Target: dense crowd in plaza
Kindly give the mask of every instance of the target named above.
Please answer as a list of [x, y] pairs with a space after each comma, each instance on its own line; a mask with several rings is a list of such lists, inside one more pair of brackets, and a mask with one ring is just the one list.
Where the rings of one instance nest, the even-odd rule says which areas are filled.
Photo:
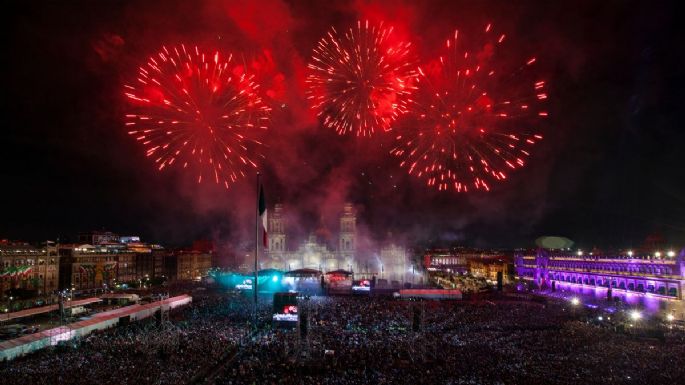
[[93, 334], [81, 340], [73, 341], [53, 349], [40, 351], [29, 356], [6, 363], [0, 363], [0, 377], [8, 380], [7, 384], [34, 384], [42, 379], [48, 379], [50, 383], [71, 384], [177, 384], [186, 382], [201, 368], [224, 351], [228, 345], [236, 345], [249, 331], [248, 323], [251, 312], [251, 303], [240, 296], [204, 294], [194, 296], [194, 303], [170, 313], [170, 322], [162, 324], [157, 320], [148, 320], [132, 323], [103, 332]]
[[[259, 342], [244, 350], [216, 384], [270, 384], [287, 383], [310, 384], [363, 384], [367, 383], [394, 384], [573, 384], [591, 379], [598, 382], [631, 384], [658, 383], [672, 384], [685, 377], [685, 341], [680, 337], [670, 336], [667, 342], [639, 339], [582, 321], [569, 309], [526, 302], [491, 302], [469, 303], [405, 302], [379, 299], [337, 298], [319, 298], [310, 300], [310, 326], [307, 339], [299, 344], [296, 333], [288, 335], [265, 334]], [[418, 307], [422, 314], [421, 329], [417, 332], [412, 329], [414, 309]]]
[[[0, 376], [12, 384], [33, 384], [40, 379], [67, 384], [185, 384], [222, 358], [208, 382], [218, 384], [516, 384], [573, 384], [591, 382], [619, 384], [673, 384], [685, 377], [685, 339], [679, 334], [668, 335], [666, 340], [639, 338], [586, 322], [565, 305], [545, 305], [528, 301], [420, 302], [368, 297], [314, 297], [300, 301], [300, 311], [308, 314], [307, 334], [299, 329], [274, 331], [265, 323], [249, 336], [252, 310], [249, 298], [209, 291], [195, 295], [193, 304], [172, 314], [171, 324], [162, 328], [153, 321], [130, 324], [55, 349], [47, 350], [0, 365]], [[269, 309], [265, 303], [259, 317], [267, 321]], [[413, 328], [415, 319], [419, 320], [420, 330]]]

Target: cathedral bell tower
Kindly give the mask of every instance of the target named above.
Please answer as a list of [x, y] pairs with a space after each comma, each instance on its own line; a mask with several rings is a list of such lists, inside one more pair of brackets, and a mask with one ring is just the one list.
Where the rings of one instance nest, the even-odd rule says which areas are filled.
[[339, 246], [338, 250], [342, 258], [344, 259], [346, 264], [352, 263], [355, 255], [356, 247], [356, 213], [352, 204], [347, 202], [344, 207], [343, 212], [340, 218], [340, 227]]
[[285, 226], [283, 214], [283, 204], [277, 203], [274, 208], [274, 213], [268, 217], [268, 252], [272, 255], [279, 255], [285, 253], [286, 249], [286, 239]]

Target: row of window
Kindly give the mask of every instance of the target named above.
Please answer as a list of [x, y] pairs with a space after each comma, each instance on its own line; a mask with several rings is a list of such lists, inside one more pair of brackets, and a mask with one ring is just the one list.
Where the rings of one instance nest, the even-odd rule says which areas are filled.
[[550, 262], [547, 267], [560, 268], [569, 268], [588, 271], [590, 270], [623, 273], [638, 273], [658, 275], [672, 275], [672, 268], [665, 266], [643, 265], [618, 265], [596, 264], [564, 263], [562, 262]]
[[[38, 265], [40, 266], [45, 264], [45, 259], [40, 259], [36, 261], [35, 259], [6, 259], [0, 262], [2, 266], [6, 268], [12, 266], [12, 265], [17, 266], [34, 266]], [[49, 264], [54, 265], [56, 264], [56, 259], [52, 257], [49, 261]]]
[[673, 287], [667, 288], [665, 284], [656, 285], [642, 282], [629, 282], [613, 280], [599, 277], [598, 278], [590, 277], [564, 276], [554, 275], [549, 278], [554, 280], [572, 283], [606, 287], [608, 288], [611, 283], [611, 287], [626, 290], [645, 293], [646, 292], [677, 297], [677, 288]]

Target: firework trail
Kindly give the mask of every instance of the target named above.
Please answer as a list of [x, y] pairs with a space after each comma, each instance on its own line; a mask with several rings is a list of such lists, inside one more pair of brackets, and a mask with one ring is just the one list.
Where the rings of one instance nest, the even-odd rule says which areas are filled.
[[354, 133], [358, 136], [369, 137], [378, 131], [388, 131], [398, 116], [406, 111], [409, 97], [415, 86], [416, 71], [410, 43], [397, 41], [392, 27], [386, 27], [381, 23], [377, 25], [360, 21], [341, 36], [333, 27], [318, 43], [314, 50], [311, 62], [308, 66], [307, 85], [307, 96], [325, 127], [332, 128], [340, 135]]
[[204, 179], [209, 179], [228, 188], [229, 184], [244, 176], [247, 168], [257, 168], [256, 157], [264, 157], [258, 153], [262, 143], [257, 139], [269, 123], [270, 108], [263, 103], [257, 92], [259, 87], [253, 78], [232, 62], [232, 56], [223, 59], [218, 52], [207, 55], [195, 47], [179, 46], [169, 48], [165, 47], [139, 68], [136, 80], [130, 85], [125, 85], [125, 95], [130, 103], [124, 120], [130, 134], [145, 147], [147, 156], [153, 159], [160, 171], [168, 167], [177, 165], [196, 174], [198, 184]]
[[535, 67], [536, 58], [529, 57], [511, 66], [512, 61], [497, 55], [506, 39], [505, 34], [496, 35], [488, 23], [482, 38], [468, 48], [457, 30], [453, 37], [446, 41], [446, 55], [439, 58], [437, 62], [419, 69], [418, 89], [411, 103], [411, 112], [398, 128], [395, 146], [390, 152], [401, 160], [400, 166], [406, 169], [408, 173], [424, 180], [427, 185], [442, 191], [466, 192], [470, 190], [490, 190], [493, 183], [505, 180], [508, 173], [524, 166], [532, 146], [543, 139], [539, 132], [540, 121], [549, 115], [544, 106], [548, 96], [545, 81], [536, 76]]

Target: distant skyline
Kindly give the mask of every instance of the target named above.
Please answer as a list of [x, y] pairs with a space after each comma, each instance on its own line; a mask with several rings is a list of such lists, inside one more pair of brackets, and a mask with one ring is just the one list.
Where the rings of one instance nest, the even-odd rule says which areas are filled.
[[[546, 235], [566, 236], [582, 248], [639, 247], [649, 235], [660, 234], [667, 246], [685, 245], [685, 178], [681, 153], [685, 137], [680, 104], [684, 97], [683, 51], [673, 44], [673, 37], [683, 33], [674, 4], [638, 2], [569, 2], [339, 1], [320, 3], [271, 0], [256, 8], [243, 2], [175, 1], [61, 2], [12, 1], [2, 16], [7, 29], [4, 60], [6, 100], [3, 104], [3, 149], [0, 153], [3, 179], [0, 238], [34, 241], [76, 238], [78, 233], [102, 229], [174, 246], [189, 244], [195, 239], [211, 239], [226, 247], [240, 248], [254, 240], [255, 177], [252, 173], [227, 190], [211, 184], [199, 184], [180, 169], [159, 171], [123, 126], [126, 102], [121, 88], [162, 44], [195, 43], [242, 54], [241, 60], [270, 57], [268, 79], [279, 79], [278, 94], [263, 165], [265, 192], [269, 209], [278, 201], [286, 204], [293, 231], [301, 239], [321, 223], [334, 230], [343, 202], [353, 202], [358, 208], [360, 230], [371, 240], [382, 240], [388, 232], [415, 244], [441, 243], [499, 247], [533, 247], [536, 238]], [[389, 143], [338, 136], [312, 116], [302, 92], [302, 77], [315, 45], [331, 26], [342, 29], [363, 18], [383, 19], [414, 43], [422, 60], [433, 57], [456, 27], [467, 32], [492, 21], [522, 55], [534, 52], [548, 84], [550, 117], [545, 121], [544, 137], [524, 166], [487, 192], [452, 193], [436, 192], [408, 175], [389, 154]]]

